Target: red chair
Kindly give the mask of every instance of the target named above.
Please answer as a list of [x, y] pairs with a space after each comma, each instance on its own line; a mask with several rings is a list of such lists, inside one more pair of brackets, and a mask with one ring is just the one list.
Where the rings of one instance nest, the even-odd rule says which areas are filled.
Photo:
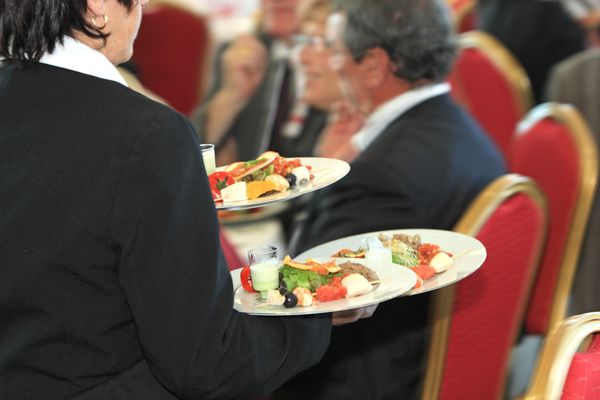
[[208, 56], [211, 44], [209, 27], [203, 16], [180, 7], [164, 4], [150, 4], [144, 8], [143, 21], [137, 38], [134, 44], [134, 50], [133, 61], [139, 69], [139, 77], [142, 84], [153, 92], [163, 98], [174, 108], [186, 115], [190, 115], [200, 101], [203, 88], [204, 77], [208, 70]]
[[432, 332], [423, 394], [422, 398], [428, 400], [449, 399], [500, 399], [503, 392], [510, 352], [519, 331], [544, 240], [546, 229], [546, 207], [543, 194], [530, 179], [511, 173], [499, 178], [490, 184], [471, 205], [456, 226], [456, 231], [475, 236], [485, 245], [488, 255], [484, 264], [474, 275], [454, 285], [436, 292], [433, 297]]
[[460, 53], [449, 76], [453, 97], [465, 107], [491, 137], [507, 160], [510, 158], [510, 145], [517, 124], [533, 105], [533, 97], [528, 78], [524, 70], [516, 60], [502, 44], [488, 34], [478, 31], [465, 32], [459, 36]]
[[[536, 400], [540, 399], [549, 400], [559, 399], [566, 400], [593, 399], [600, 399], [600, 312], [592, 312], [571, 317], [560, 324], [556, 330], [551, 333], [544, 343], [541, 353], [539, 367], [533, 377], [531, 387], [524, 397], [525, 400]], [[586, 348], [581, 352], [577, 352], [580, 347]], [[586, 347], [586, 341], [591, 338], [590, 343]]]
[[477, 21], [476, 10], [477, 2], [474, 0], [452, 0], [448, 2], [451, 9], [455, 27], [457, 32], [462, 33], [476, 29]]
[[229, 270], [233, 270], [241, 267], [247, 263], [243, 263], [237, 252], [235, 248], [229, 241], [222, 231], [220, 234], [220, 239], [221, 247], [223, 251]]
[[546, 335], [553, 326], [564, 319], [568, 300], [584, 234], [595, 192], [598, 170], [598, 158], [596, 145], [584, 121], [579, 114], [572, 106], [553, 103], [537, 105], [519, 125], [512, 149], [512, 171], [528, 176], [536, 181], [547, 196], [549, 207], [550, 224], [547, 243], [540, 265], [540, 270], [533, 289], [532, 298], [527, 312], [525, 328], [528, 334]]

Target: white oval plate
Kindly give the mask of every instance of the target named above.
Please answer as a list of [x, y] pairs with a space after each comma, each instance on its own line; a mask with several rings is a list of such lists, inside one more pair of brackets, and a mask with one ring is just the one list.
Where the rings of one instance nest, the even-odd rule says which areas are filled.
[[[344, 177], [350, 170], [350, 165], [346, 162], [341, 160], [329, 158], [309, 157], [285, 157], [289, 159], [300, 159], [303, 165], [311, 166], [314, 177], [313, 181], [306, 185], [294, 188], [281, 192], [250, 200], [223, 203], [222, 201], [215, 202], [215, 205], [218, 210], [240, 210], [257, 207], [284, 201], [290, 200], [297, 197], [326, 187], [334, 183]], [[223, 166], [216, 169], [221, 170]]]
[[[234, 309], [240, 312], [263, 316], [286, 316], [316, 314], [347, 310], [371, 305], [386, 301], [401, 295], [408, 291], [415, 285], [417, 278], [414, 272], [407, 268], [391, 263], [384, 262], [378, 265], [363, 259], [352, 259], [336, 258], [338, 264], [348, 261], [359, 263], [364, 265], [376, 272], [380, 281], [379, 285], [371, 292], [357, 297], [320, 303], [307, 307], [300, 307], [286, 308], [282, 306], [272, 306], [261, 301], [258, 294], [246, 292], [241, 286], [240, 279], [240, 269], [231, 271], [234, 289]], [[322, 262], [329, 261], [330, 257], [316, 259]], [[304, 260], [300, 256], [295, 260]]]
[[412, 235], [419, 234], [423, 243], [432, 243], [440, 246], [442, 250], [452, 253], [456, 257], [454, 265], [445, 272], [438, 274], [424, 282], [424, 286], [409, 291], [404, 295], [411, 295], [423, 293], [442, 288], [466, 278], [480, 268], [487, 256], [486, 249], [480, 241], [473, 237], [452, 231], [427, 229], [395, 229], [397, 230], [378, 231], [346, 237], [328, 242], [308, 250], [297, 256], [298, 259], [321, 257], [329, 257], [341, 249], [346, 248], [357, 250], [360, 246], [363, 239], [369, 237], [376, 237], [379, 233], [388, 234], [400, 233]]

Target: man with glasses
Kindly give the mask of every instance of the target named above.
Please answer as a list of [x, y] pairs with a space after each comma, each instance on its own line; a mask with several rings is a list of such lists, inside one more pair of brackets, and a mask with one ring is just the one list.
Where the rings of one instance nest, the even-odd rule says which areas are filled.
[[[355, 234], [388, 229], [423, 228], [451, 229], [468, 205], [487, 184], [506, 171], [499, 153], [490, 140], [464, 111], [454, 103], [449, 94], [450, 87], [443, 82], [455, 56], [455, 43], [451, 20], [444, 0], [340, 0], [337, 5], [339, 12], [329, 17], [328, 36], [332, 43], [329, 65], [337, 72], [340, 87], [353, 111], [364, 116], [364, 126], [343, 145], [351, 146], [351, 172], [337, 184], [317, 194], [304, 229], [299, 235], [299, 251], [331, 240]], [[426, 352], [428, 294], [395, 299], [381, 304], [369, 322], [334, 329], [330, 348], [319, 365], [299, 375], [274, 394], [275, 399], [411, 399], [419, 396]]]

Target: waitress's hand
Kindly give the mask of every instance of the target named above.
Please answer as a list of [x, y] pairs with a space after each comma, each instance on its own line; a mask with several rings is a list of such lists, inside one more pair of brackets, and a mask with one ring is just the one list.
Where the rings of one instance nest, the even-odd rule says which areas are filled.
[[332, 315], [332, 326], [338, 326], [343, 325], [355, 322], [360, 319], [365, 318], [370, 318], [374, 313], [377, 307], [377, 303], [373, 305], [359, 308], [345, 311], [334, 312]]

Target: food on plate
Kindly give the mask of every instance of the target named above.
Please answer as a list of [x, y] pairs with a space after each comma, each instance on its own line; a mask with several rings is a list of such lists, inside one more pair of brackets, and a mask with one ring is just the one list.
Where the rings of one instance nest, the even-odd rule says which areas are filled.
[[234, 179], [231, 175], [223, 171], [213, 172], [213, 173], [209, 175], [209, 185], [214, 200], [217, 201], [222, 200], [221, 194], [221, 190], [235, 183]]
[[[269, 305], [275, 306], [294, 307], [298, 306], [305, 307], [318, 303], [363, 295], [373, 290], [373, 283], [378, 280], [377, 273], [364, 265], [354, 262], [344, 262], [338, 265], [334, 259], [322, 263], [313, 259], [308, 259], [303, 262], [297, 261], [286, 255], [279, 269], [279, 290], [270, 290], [261, 298]], [[247, 292], [256, 293], [260, 288], [252, 284], [252, 277], [248, 272], [248, 267], [243, 267], [240, 273], [240, 279], [243, 287]]]
[[[392, 254], [392, 262], [410, 268], [416, 273], [418, 278], [415, 287], [421, 287], [423, 282], [442, 272], [446, 271], [454, 265], [454, 260], [451, 254], [442, 250], [438, 245], [430, 243], [422, 243], [419, 235], [395, 234], [390, 236], [382, 234], [378, 234], [377, 238], [367, 238], [371, 240], [379, 240], [385, 248], [390, 249]], [[333, 254], [333, 257], [347, 257], [365, 258], [367, 249], [361, 248], [354, 250], [344, 248]]]
[[235, 162], [225, 167], [224, 171], [229, 173], [237, 181], [239, 181], [246, 177], [253, 177], [256, 175], [260, 175], [265, 171], [259, 172], [270, 165], [279, 155], [278, 153], [271, 151], [267, 151], [254, 160], [244, 161], [246, 162], [241, 161]]
[[452, 257], [450, 257], [447, 253], [440, 251], [432, 257], [430, 261], [429, 260], [429, 265], [434, 269], [436, 273], [440, 273], [445, 271], [454, 265], [454, 261]]
[[222, 202], [227, 202], [247, 200], [248, 196], [247, 195], [247, 186], [246, 182], [237, 182], [233, 184], [224, 188], [220, 192]]
[[346, 298], [354, 297], [368, 293], [373, 289], [372, 285], [363, 275], [356, 273], [352, 273], [343, 278], [341, 282], [346, 289]]
[[275, 184], [270, 181], [254, 181], [246, 183], [246, 194], [248, 199], [254, 199], [264, 194], [275, 190]]
[[269, 290], [267, 296], [266, 302], [271, 305], [284, 305], [286, 299], [284, 295], [280, 293], [280, 291], [276, 289], [272, 290]]
[[366, 251], [362, 248], [355, 251], [350, 249], [344, 248], [339, 250], [339, 251], [332, 255], [332, 257], [349, 258], [365, 258]]
[[[303, 186], [308, 184], [315, 178], [311, 173], [311, 167], [303, 165], [300, 159], [290, 159], [280, 156], [277, 152], [267, 151], [254, 160], [234, 162], [209, 175], [209, 182], [214, 201], [232, 202], [253, 199], [275, 192], [283, 192], [295, 186]], [[241, 185], [232, 191], [227, 190], [230, 186], [246, 183], [244, 192]], [[227, 192], [225, 196], [222, 191]]]
[[298, 306], [307, 307], [307, 306], [311, 306], [313, 303], [313, 297], [311, 292], [309, 289], [302, 287], [297, 287], [291, 292], [297, 297], [298, 301]]

